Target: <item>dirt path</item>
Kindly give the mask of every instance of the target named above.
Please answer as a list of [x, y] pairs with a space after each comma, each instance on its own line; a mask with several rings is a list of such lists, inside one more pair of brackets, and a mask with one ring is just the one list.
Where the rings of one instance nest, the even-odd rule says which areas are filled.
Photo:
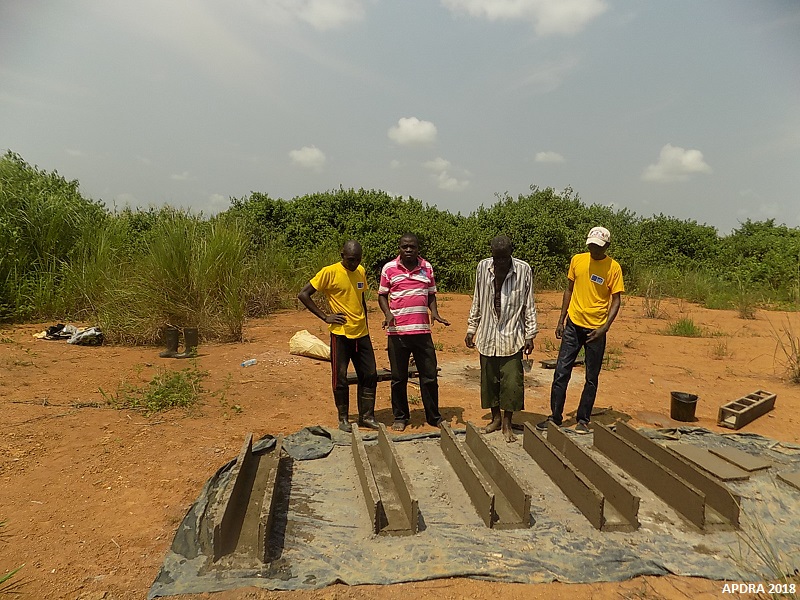
[[[0, 402], [4, 416], [0, 447], [0, 519], [8, 522], [0, 532], [0, 574], [26, 563], [15, 579], [20, 597], [100, 600], [144, 598], [179, 523], [209, 475], [238, 453], [245, 434], [290, 433], [311, 424], [334, 425], [329, 364], [288, 355], [288, 338], [302, 327], [325, 339], [324, 324], [305, 311], [290, 310], [248, 323], [243, 344], [202, 345], [198, 365], [210, 374], [204, 386], [213, 392], [198, 409], [145, 417], [138, 413], [107, 408], [99, 389], [114, 393], [121, 380], [147, 383], [160, 367], [184, 368], [186, 363], [157, 357], [158, 348], [78, 347], [31, 337], [48, 324], [0, 329]], [[667, 319], [645, 319], [640, 298], [628, 297], [608, 340], [609, 368], [602, 373], [597, 405], [629, 413], [635, 425], [669, 425], [670, 390], [698, 393], [697, 425], [719, 431], [715, 424], [719, 405], [761, 388], [779, 394], [775, 410], [743, 429], [784, 441], [800, 443], [800, 388], [783, 381], [775, 335], [790, 322], [796, 336], [800, 330], [800, 315], [759, 311], [756, 320], [741, 320], [732, 311], [711, 311], [683, 302], [662, 302]], [[273, 592], [242, 590], [214, 595], [218, 599], [300, 598], [520, 598], [721, 597], [722, 582], [676, 577], [645, 577], [622, 583], [518, 585], [457, 579], [388, 586], [332, 587], [312, 592]], [[440, 404], [444, 418], [483, 424], [487, 416], [478, 403], [477, 354], [462, 345], [470, 297], [443, 293], [439, 300], [441, 314], [455, 324], [451, 328], [436, 327], [434, 334], [442, 371]], [[540, 329], [534, 359], [555, 358], [554, 330], [561, 294], [538, 294]], [[526, 412], [547, 414], [551, 371], [535, 370], [526, 391]], [[688, 317], [707, 331], [705, 338], [680, 338], [660, 334], [669, 321]], [[371, 303], [372, 335], [380, 368], [389, 366], [376, 306]], [[388, 383], [380, 383], [376, 416], [387, 425], [391, 420]], [[419, 404], [413, 407], [411, 431], [427, 431]], [[571, 390], [566, 410], [575, 410], [579, 390]], [[241, 369], [241, 361], [257, 357], [257, 366]]]

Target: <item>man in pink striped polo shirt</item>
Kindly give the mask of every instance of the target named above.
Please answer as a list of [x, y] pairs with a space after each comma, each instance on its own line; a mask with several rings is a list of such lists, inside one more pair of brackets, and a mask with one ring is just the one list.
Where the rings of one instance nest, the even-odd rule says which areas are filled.
[[409, 368], [409, 358], [413, 355], [419, 374], [420, 390], [427, 423], [437, 427], [442, 420], [438, 406], [437, 360], [431, 333], [431, 321], [438, 321], [448, 327], [450, 323], [439, 315], [436, 299], [436, 287], [433, 269], [430, 263], [419, 256], [419, 242], [417, 236], [411, 233], [405, 233], [400, 240], [400, 254], [384, 266], [380, 276], [378, 303], [384, 314], [383, 328], [388, 328], [388, 352], [392, 373], [391, 400], [394, 419], [393, 430], [402, 432], [410, 421], [407, 387]]

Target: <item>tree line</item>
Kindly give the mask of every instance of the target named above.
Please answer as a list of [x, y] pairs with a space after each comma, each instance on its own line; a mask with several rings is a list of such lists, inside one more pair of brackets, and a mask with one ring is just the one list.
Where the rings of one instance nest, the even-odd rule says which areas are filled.
[[787, 308], [800, 306], [800, 229], [765, 221], [747, 221], [724, 237], [712, 226], [661, 214], [643, 218], [628, 210], [584, 203], [574, 191], [531, 186], [528, 194], [502, 195], [467, 215], [453, 214], [413, 198], [394, 197], [383, 191], [341, 188], [284, 200], [258, 192], [231, 201], [229, 209], [212, 217], [167, 206], [116, 210], [81, 195], [78, 183], [31, 165], [10, 150], [0, 160], [0, 320], [8, 322], [54, 319], [86, 320], [102, 326], [110, 340], [132, 343], [153, 343], [166, 324], [200, 325], [205, 337], [239, 340], [244, 320], [285, 305], [320, 266], [338, 259], [339, 246], [350, 237], [361, 241], [367, 275], [375, 282], [382, 264], [396, 255], [398, 238], [408, 230], [419, 236], [423, 256], [434, 264], [440, 290], [471, 292], [476, 263], [489, 254], [489, 239], [502, 233], [514, 240], [516, 256], [532, 264], [538, 288], [561, 289], [571, 255], [583, 250], [588, 228], [600, 224], [613, 231], [612, 256], [621, 263], [629, 292], [686, 298], [713, 308], [735, 307], [742, 302]]

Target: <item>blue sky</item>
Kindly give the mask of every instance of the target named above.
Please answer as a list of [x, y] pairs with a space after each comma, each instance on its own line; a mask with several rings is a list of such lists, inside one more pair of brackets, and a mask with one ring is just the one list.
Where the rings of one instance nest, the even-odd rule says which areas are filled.
[[644, 217], [660, 213], [715, 225], [723, 235], [748, 218], [800, 226], [800, 3], [795, 0], [396, 0], [82, 1], [3, 0], [0, 4], [0, 149], [17, 151], [27, 162], [80, 181], [83, 194], [110, 206], [171, 204], [211, 213], [226, 209], [230, 199], [257, 191], [285, 199], [344, 186], [381, 189], [465, 214], [495, 201], [495, 193], [526, 194], [531, 186], [574, 189], [584, 202], [625, 207]]

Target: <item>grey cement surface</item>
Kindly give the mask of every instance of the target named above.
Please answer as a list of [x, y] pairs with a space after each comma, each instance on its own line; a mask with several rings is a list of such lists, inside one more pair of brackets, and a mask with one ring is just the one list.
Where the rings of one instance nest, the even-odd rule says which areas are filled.
[[[775, 577], [749, 547], [769, 544], [781, 552], [787, 573], [800, 567], [800, 491], [777, 479], [776, 472], [800, 470], [800, 450], [759, 436], [736, 434], [722, 436], [694, 428], [682, 428], [681, 440], [704, 448], [728, 446], [769, 458], [776, 468], [753, 473], [749, 480], [727, 484], [742, 497], [742, 531], [700, 532], [606, 457], [591, 449], [591, 437], [568, 434], [641, 500], [638, 531], [626, 533], [597, 531], [523, 450], [520, 434], [516, 443], [506, 444], [498, 432], [485, 438], [510, 465], [532, 497], [531, 513], [534, 523], [530, 529], [492, 531], [484, 525], [440, 449], [438, 436], [395, 438], [395, 445], [420, 504], [421, 532], [413, 536], [394, 537], [374, 536], [349, 445], [337, 445], [326, 458], [291, 462], [289, 475], [279, 483], [285, 498], [276, 515], [276, 530], [270, 540], [274, 559], [270, 564], [237, 565], [235, 561], [223, 561], [225, 568], [216, 568], [195, 542], [208, 500], [212, 501], [229, 472], [223, 469], [209, 481], [181, 526], [148, 597], [207, 592], [250, 586], [276, 590], [320, 588], [339, 581], [348, 584], [385, 584], [448, 577], [464, 576], [508, 582], [587, 582], [624, 580], [639, 575], [674, 574], [743, 581]], [[651, 437], [659, 437], [658, 431], [647, 431]]]

